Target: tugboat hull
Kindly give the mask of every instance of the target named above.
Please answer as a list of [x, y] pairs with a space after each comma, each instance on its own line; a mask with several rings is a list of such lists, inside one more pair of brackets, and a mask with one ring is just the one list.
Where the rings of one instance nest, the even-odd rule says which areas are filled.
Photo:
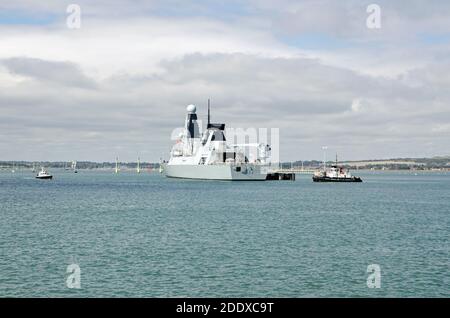
[[340, 177], [329, 177], [317, 176], [313, 176], [313, 181], [316, 182], [362, 182], [362, 179], [359, 177], [352, 177], [348, 178]]

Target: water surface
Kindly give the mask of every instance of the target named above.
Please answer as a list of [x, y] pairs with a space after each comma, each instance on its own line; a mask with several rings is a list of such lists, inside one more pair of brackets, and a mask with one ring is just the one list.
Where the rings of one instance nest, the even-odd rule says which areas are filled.
[[[361, 184], [340, 184], [312, 183], [310, 176], [297, 176], [296, 182], [238, 182], [196, 181], [167, 179], [156, 173], [122, 173], [115, 175], [110, 172], [81, 171], [77, 174], [54, 169], [54, 181], [36, 180], [30, 172], [0, 172], [0, 297], [129, 297], [265, 297], [350, 296], [373, 297], [429, 297], [450, 296], [450, 174], [439, 173], [371, 172], [360, 173], [365, 182]], [[74, 262], [81, 267], [81, 289], [69, 289], [66, 285], [66, 267]], [[369, 289], [366, 285], [368, 264], [379, 264], [381, 268], [381, 289]]]

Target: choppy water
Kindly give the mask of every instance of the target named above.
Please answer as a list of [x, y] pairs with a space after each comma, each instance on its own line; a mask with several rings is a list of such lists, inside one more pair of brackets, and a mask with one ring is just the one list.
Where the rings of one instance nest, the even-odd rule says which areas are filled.
[[[450, 296], [450, 174], [424, 173], [361, 173], [365, 180], [363, 184], [314, 184], [308, 176], [297, 176], [296, 182], [209, 182], [166, 179], [158, 174], [140, 174], [81, 171], [77, 174], [55, 170], [53, 181], [35, 180], [30, 172], [0, 173], [0, 296], [31, 296], [46, 297], [86, 296], [189, 297], [218, 296], [230, 297], [381, 296], [405, 297], [416, 296]], [[66, 285], [66, 267], [74, 262], [81, 267], [81, 289], [69, 289]], [[368, 264], [379, 264], [381, 269], [381, 289], [369, 289], [366, 285]]]

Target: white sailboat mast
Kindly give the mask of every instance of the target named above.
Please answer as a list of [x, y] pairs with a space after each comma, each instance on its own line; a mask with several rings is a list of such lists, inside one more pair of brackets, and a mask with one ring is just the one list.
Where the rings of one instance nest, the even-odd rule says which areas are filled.
[[323, 146], [322, 148], [324, 151], [324, 155], [323, 153], [324, 157], [323, 161], [324, 169], [325, 171], [326, 169], [326, 151], [328, 148], [327, 146]]

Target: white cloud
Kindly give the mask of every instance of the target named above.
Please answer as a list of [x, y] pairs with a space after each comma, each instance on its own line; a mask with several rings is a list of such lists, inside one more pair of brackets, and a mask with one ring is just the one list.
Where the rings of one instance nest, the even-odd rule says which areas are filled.
[[16, 27], [6, 26], [0, 27], [0, 41], [1, 45], [0, 58], [8, 58], [22, 56], [59, 61], [72, 61], [78, 63], [92, 76], [105, 77], [118, 72], [136, 73], [156, 70], [157, 64], [164, 59], [171, 59], [198, 52], [205, 53], [230, 53], [239, 52], [267, 56], [292, 56], [300, 54], [299, 50], [290, 48], [278, 42], [271, 35], [256, 29], [249, 28], [243, 29], [239, 26], [227, 25], [222, 22], [203, 19], [186, 19], [180, 18], [176, 20], [152, 17], [144, 19], [133, 19], [132, 23], [127, 20], [92, 20], [84, 21], [81, 30], [70, 30], [61, 25], [57, 28], [44, 26], [43, 27], [29, 26]]
[[352, 111], [357, 112], [361, 110], [361, 100], [359, 99], [353, 99], [351, 106]]

